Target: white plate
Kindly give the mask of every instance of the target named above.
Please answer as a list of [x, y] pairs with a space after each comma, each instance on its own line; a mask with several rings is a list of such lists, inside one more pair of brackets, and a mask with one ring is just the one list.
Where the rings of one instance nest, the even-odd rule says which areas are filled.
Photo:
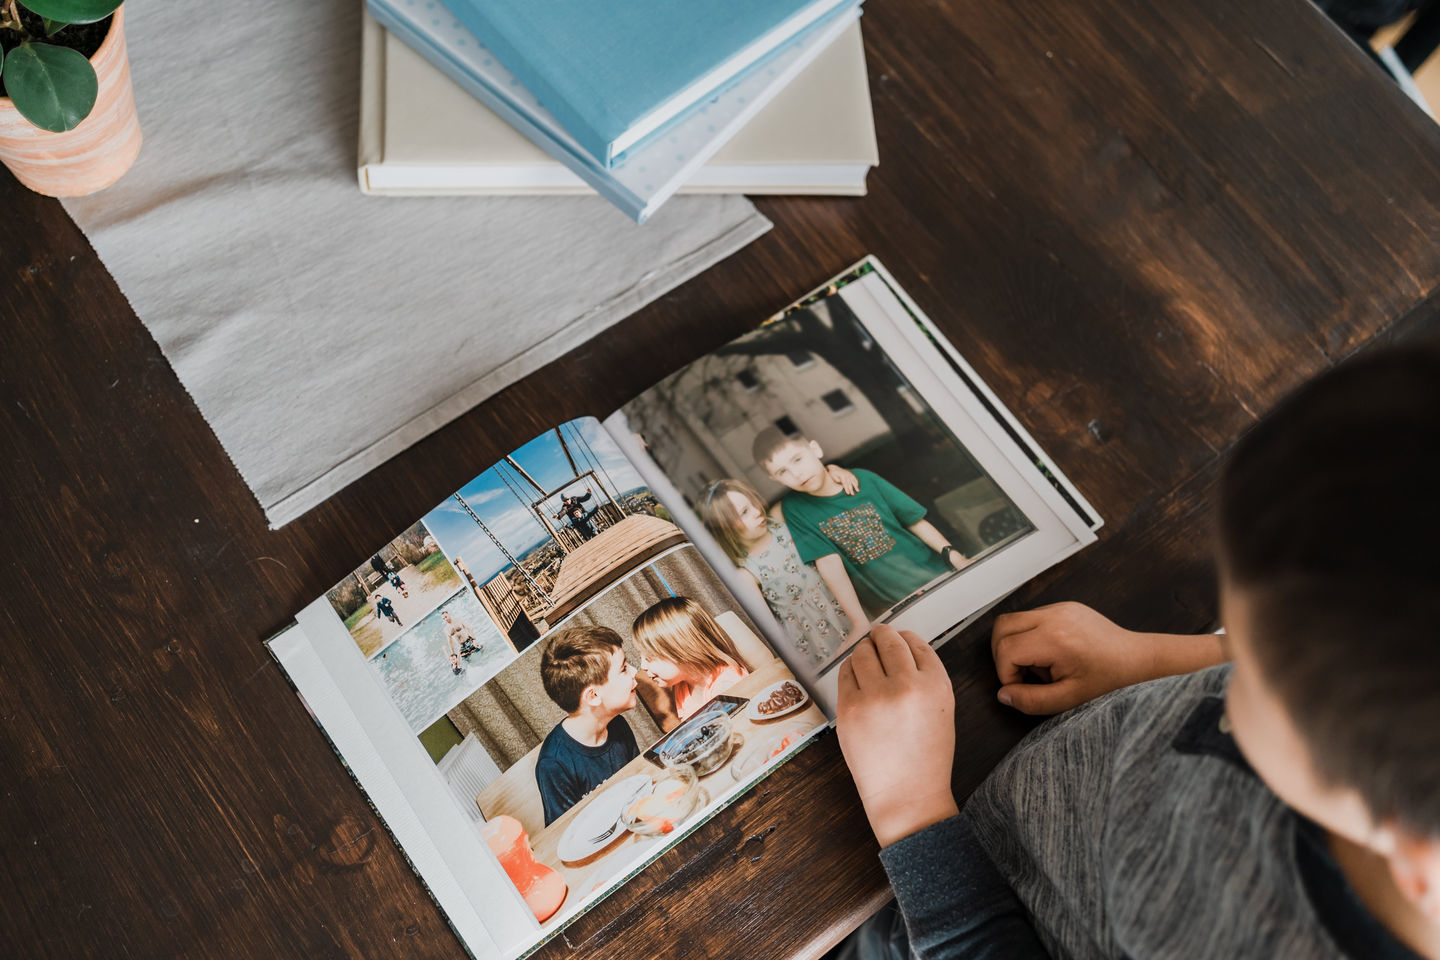
[[564, 863], [582, 861], [602, 849], [627, 832], [624, 826], [619, 823], [621, 814], [634, 799], [651, 786], [651, 777], [647, 774], [638, 774], [619, 781], [587, 801], [561, 837], [557, 845], [557, 854]]
[[[750, 700], [745, 711], [747, 718], [754, 722], [765, 722], [789, 715], [805, 707], [811, 701], [808, 693], [798, 681], [791, 679], [787, 679], [772, 683], [754, 695]], [[774, 692], [782, 687], [786, 683], [792, 683], [801, 690], [804, 695], [800, 701], [793, 705], [780, 711], [769, 714], [763, 714], [759, 712], [759, 705], [767, 700]]]

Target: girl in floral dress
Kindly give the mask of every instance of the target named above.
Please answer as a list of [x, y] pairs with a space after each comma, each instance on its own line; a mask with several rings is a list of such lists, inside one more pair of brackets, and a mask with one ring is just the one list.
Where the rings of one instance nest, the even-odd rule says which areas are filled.
[[[727, 479], [714, 482], [707, 491], [700, 510], [706, 526], [737, 566], [751, 580], [779, 622], [794, 649], [812, 665], [819, 668], [868, 628], [868, 624], [852, 624], [815, 568], [802, 562], [778, 506], [767, 514], [765, 502], [754, 488], [742, 480]], [[833, 464], [827, 468], [849, 493], [859, 487], [853, 474]]]

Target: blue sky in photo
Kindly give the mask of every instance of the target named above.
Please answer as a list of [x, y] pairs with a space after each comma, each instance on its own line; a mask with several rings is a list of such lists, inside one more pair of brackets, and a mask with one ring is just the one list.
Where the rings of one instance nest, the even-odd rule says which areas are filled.
[[[517, 558], [548, 537], [548, 533], [528, 504], [537, 493], [507, 464], [501, 464], [485, 471], [458, 491], [470, 507]], [[449, 558], [460, 556], [479, 583], [485, 583], [509, 563], [453, 498], [448, 498], [422, 519]], [[594, 418], [584, 418], [560, 427], [580, 472], [594, 468], [588, 457], [593, 457], [602, 470], [600, 480], [617, 496], [646, 484]], [[511, 455], [527, 473], [548, 490], [556, 488], [574, 475], [553, 429], [522, 446]], [[604, 500], [598, 485], [590, 484], [594, 495], [585, 505], [590, 510]], [[586, 483], [576, 482], [565, 492], [577, 495], [584, 494]], [[547, 501], [549, 515], [559, 510], [559, 495]], [[502, 473], [523, 496], [523, 502], [506, 485]]]

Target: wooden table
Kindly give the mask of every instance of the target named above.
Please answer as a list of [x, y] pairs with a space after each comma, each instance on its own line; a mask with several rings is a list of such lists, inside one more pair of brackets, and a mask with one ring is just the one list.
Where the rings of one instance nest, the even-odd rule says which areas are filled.
[[[1290, 387], [1367, 344], [1434, 327], [1440, 286], [1440, 132], [1303, 0], [1089, 0], [1017, 2], [874, 0], [864, 22], [882, 161], [865, 199], [772, 199], [760, 203], [775, 231], [530, 379], [507, 390], [283, 530], [274, 533], [162, 356], [58, 203], [31, 195], [0, 173], [0, 425], [5, 513], [3, 628], [0, 938], [24, 957], [458, 957], [455, 938], [259, 643], [380, 544], [492, 461], [559, 419], [613, 409], [652, 380], [728, 340], [865, 253], [877, 253], [1107, 519], [1100, 543], [1019, 591], [1010, 606], [1080, 598], [1138, 629], [1199, 630], [1215, 619], [1207, 509], [1219, 463], [1236, 436]], [[541, 957], [629, 958], [661, 955], [814, 958], [889, 896], [852, 786], [831, 736], [806, 750], [546, 946]], [[965, 795], [1027, 726], [996, 704], [983, 624], [943, 650], [959, 696], [956, 789]]]

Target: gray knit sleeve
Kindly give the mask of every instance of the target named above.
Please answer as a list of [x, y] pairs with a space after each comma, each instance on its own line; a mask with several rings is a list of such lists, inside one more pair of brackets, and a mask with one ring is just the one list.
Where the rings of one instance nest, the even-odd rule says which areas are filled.
[[889, 876], [909, 934], [911, 950], [925, 960], [1028, 960], [1049, 957], [1040, 943], [1021, 904], [980, 845], [968, 820], [959, 815], [930, 826], [881, 850], [881, 860]]

